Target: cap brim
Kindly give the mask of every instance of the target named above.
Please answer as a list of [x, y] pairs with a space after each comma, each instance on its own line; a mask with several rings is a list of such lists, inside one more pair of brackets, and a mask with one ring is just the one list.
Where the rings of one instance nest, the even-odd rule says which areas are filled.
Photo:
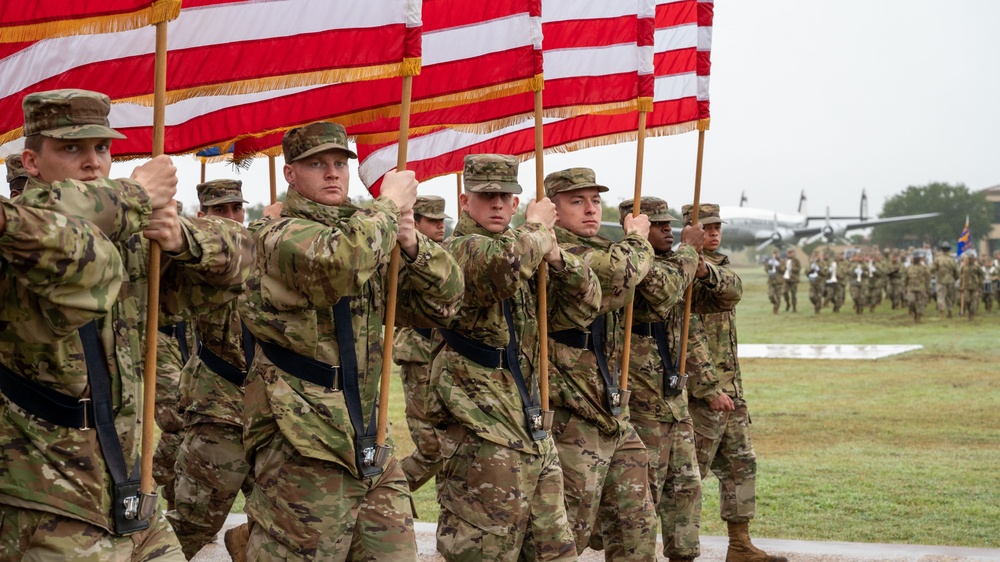
[[235, 203], [240, 202], [246, 204], [249, 202], [238, 196], [223, 196], [200, 203], [202, 207], [207, 207], [229, 203]]
[[81, 125], [48, 130], [40, 132], [40, 135], [52, 138], [61, 139], [109, 138], [112, 139], [126, 139], [127, 137], [121, 133], [109, 127], [101, 125], [92, 124], [90, 125]]
[[469, 192], [480, 193], [489, 193], [493, 192], [517, 194], [522, 193], [523, 189], [518, 183], [514, 182], [491, 181], [489, 182], [470, 182], [466, 181], [465, 189]]
[[651, 223], [662, 222], [680, 222], [678, 219], [669, 214], [659, 214], [655, 215], [648, 215], [648, 218]]
[[414, 213], [420, 216], [431, 219], [438, 220], [450, 219], [453, 218], [444, 213]]
[[726, 224], [724, 220], [723, 222], [720, 217], [709, 217], [703, 219], [699, 217], [699, 224]]
[[325, 143], [312, 148], [312, 149], [306, 151], [295, 158], [291, 161], [297, 161], [318, 153], [336, 149], [346, 152], [350, 158], [356, 159], [358, 158], [357, 154], [346, 147], [337, 143]]

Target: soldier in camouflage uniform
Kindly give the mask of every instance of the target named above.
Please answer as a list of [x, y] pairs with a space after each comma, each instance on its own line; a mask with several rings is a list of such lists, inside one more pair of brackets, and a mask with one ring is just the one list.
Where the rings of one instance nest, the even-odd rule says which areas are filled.
[[[705, 224], [706, 237], [703, 256], [706, 263], [715, 266], [706, 277], [699, 276], [694, 284], [693, 303], [710, 303], [727, 312], [701, 314], [718, 380], [716, 388], [719, 392], [704, 394], [706, 398], [716, 396], [712, 402], [696, 397], [696, 387], [704, 382], [697, 377], [688, 380], [689, 408], [695, 427], [700, 470], [704, 480], [710, 470], [719, 480], [721, 518], [727, 522], [729, 534], [728, 562], [785, 562], [785, 558], [766, 554], [751, 543], [748, 529], [749, 521], [755, 516], [756, 498], [755, 490], [756, 460], [750, 433], [750, 418], [747, 404], [743, 396], [742, 380], [737, 354], [737, 339], [735, 321], [735, 307], [742, 297], [742, 281], [729, 266], [729, 257], [718, 252], [722, 237], [718, 205], [702, 204], [699, 211], [699, 221]], [[686, 204], [682, 209], [685, 224], [692, 224], [692, 206]], [[729, 408], [730, 400], [734, 409]]]
[[22, 164], [22, 158], [20, 154], [15, 154], [7, 157], [5, 161], [6, 167], [6, 176], [10, 191], [10, 198], [12, 199], [18, 196], [22, 193], [29, 176]]
[[909, 313], [913, 316], [916, 323], [920, 323], [926, 307], [931, 287], [931, 276], [930, 269], [923, 262], [924, 253], [920, 252], [914, 252], [911, 257], [912, 263], [906, 270], [904, 276], [904, 283], [906, 294], [906, 299], [909, 309]]
[[190, 347], [195, 341], [191, 322], [181, 321], [176, 324], [160, 327], [157, 336], [157, 365], [155, 419], [161, 432], [153, 460], [153, 477], [161, 489], [162, 498], [166, 501], [168, 510], [174, 509], [174, 490], [175, 474], [174, 467], [178, 448], [182, 440], [183, 418], [179, 405], [180, 383], [180, 373], [190, 355]]
[[[638, 286], [635, 300], [629, 368], [631, 394], [629, 411], [636, 430], [649, 452], [649, 480], [653, 503], [656, 507], [663, 533], [664, 553], [673, 562], [691, 561], [700, 555], [701, 480], [697, 458], [693, 425], [687, 406], [686, 380], [678, 374], [681, 366], [678, 360], [684, 310], [683, 301], [684, 291], [694, 278], [703, 241], [701, 225], [686, 227], [676, 253], [672, 251], [673, 239], [671, 222], [676, 220], [669, 213], [666, 201], [653, 197], [642, 197], [640, 209], [651, 221], [649, 240], [656, 254], [650, 271]], [[697, 315], [691, 315], [685, 373], [702, 369], [714, 370], [708, 352], [703, 328]], [[630, 198], [618, 205], [621, 223], [633, 212], [633, 202]], [[645, 539], [655, 544], [655, 535], [651, 534]], [[715, 381], [714, 374], [707, 374], [705, 380]]]
[[946, 314], [948, 318], [952, 318], [952, 308], [954, 304], [956, 295], [955, 282], [958, 278], [958, 268], [956, 262], [950, 255], [950, 243], [946, 241], [941, 243], [939, 252], [934, 258], [930, 268], [931, 275], [936, 279], [937, 292], [936, 296], [937, 308], [940, 316]]
[[540, 362], [535, 273], [543, 259], [548, 265], [547, 292], [549, 330], [585, 329], [594, 321], [601, 303], [600, 280], [580, 258], [560, 250], [553, 229], [556, 216], [554, 204], [547, 198], [528, 204], [525, 223], [514, 230], [508, 224], [518, 205], [517, 158], [503, 155], [470, 155], [465, 158], [464, 176], [465, 192], [460, 197], [462, 213], [447, 246], [461, 265], [467, 283], [462, 307], [448, 329], [440, 331], [446, 343], [431, 363], [431, 385], [437, 390], [442, 408], [440, 426], [447, 426], [441, 447], [444, 464], [438, 479], [438, 498], [441, 508], [437, 530], [437, 547], [447, 561], [577, 560], [577, 550], [565, 510], [563, 475], [554, 444], [540, 410], [536, 366]]
[[417, 183], [412, 172], [390, 172], [384, 176], [380, 195], [362, 210], [347, 202], [349, 182], [348, 159], [357, 157], [348, 147], [345, 129], [338, 124], [319, 122], [288, 130], [283, 139], [284, 175], [289, 187], [280, 217], [266, 222], [254, 233], [257, 269], [248, 284], [248, 298], [240, 313], [259, 343], [244, 392], [244, 446], [256, 480], [245, 507], [249, 520], [249, 540], [245, 551], [249, 560], [346, 560], [413, 561], [417, 558], [409, 488], [397, 459], [385, 449], [376, 448], [375, 406], [381, 377], [382, 335], [388, 285], [387, 272], [390, 254], [398, 240], [401, 250], [396, 321], [401, 325], [435, 327], [454, 314], [464, 287], [460, 270], [451, 255], [414, 229], [413, 214]]
[[978, 312], [980, 298], [982, 293], [983, 285], [986, 278], [985, 273], [979, 263], [975, 253], [970, 251], [963, 255], [962, 263], [959, 269], [959, 277], [962, 293], [962, 304], [964, 308], [963, 312], [967, 315], [968, 320], [972, 321], [974, 317]]
[[866, 286], [868, 285], [870, 276], [867, 265], [863, 260], [860, 252], [853, 255], [850, 262], [850, 294], [856, 314], [862, 314], [867, 303], [867, 291]]
[[825, 280], [826, 289], [824, 299], [824, 305], [828, 304], [832, 304], [832, 309], [834, 313], [838, 313], [843, 305], [845, 300], [845, 290], [846, 284], [850, 276], [849, 265], [844, 259], [843, 253], [836, 255], [833, 251], [828, 249], [827, 258], [829, 277]]
[[601, 284], [602, 301], [598, 317], [586, 330], [573, 329], [549, 332], [550, 397], [555, 419], [552, 432], [564, 477], [566, 511], [579, 553], [589, 545], [605, 551], [605, 560], [655, 560], [655, 543], [647, 540], [655, 531], [655, 512], [649, 491], [647, 450], [627, 417], [627, 404], [622, 403], [618, 369], [624, 334], [624, 307], [633, 297], [636, 286], [650, 269], [654, 250], [647, 240], [650, 226], [647, 215], [628, 216], [623, 220], [624, 239], [617, 244], [597, 235], [602, 220], [602, 193], [609, 189], [597, 183], [594, 172], [588, 168], [571, 168], [547, 174], [544, 181], [546, 195], [554, 202], [558, 216], [554, 230], [562, 251], [578, 256], [595, 272]]
[[[428, 328], [401, 327], [396, 329], [394, 342], [393, 359], [400, 367], [406, 405], [406, 420], [415, 448], [414, 452], [400, 461], [411, 491], [415, 491], [438, 472], [441, 466], [439, 447], [439, 431], [427, 418], [436, 394], [429, 381], [429, 370], [433, 343], [441, 340]], [[418, 196], [414, 205], [415, 226], [417, 230], [438, 244], [443, 243], [445, 230], [444, 220], [452, 218], [445, 213], [445, 199], [435, 196]]]
[[983, 297], [984, 307], [987, 312], [991, 312], [993, 307], [993, 303], [997, 298], [998, 289], [997, 284], [998, 274], [1000, 269], [995, 265], [993, 260], [988, 255], [984, 255], [981, 261], [985, 274], [983, 289]]
[[815, 314], [819, 314], [823, 304], [823, 295], [826, 283], [825, 282], [829, 274], [826, 263], [821, 256], [821, 253], [819, 249], [813, 251], [811, 264], [807, 276], [809, 280], [810, 290], [810, 301], [813, 305]]
[[800, 278], [801, 264], [793, 248], [789, 248], [786, 253], [786, 258], [781, 261], [780, 273], [782, 280], [782, 293], [786, 306], [785, 311], [797, 312], [797, 289]]
[[[173, 527], [186, 557], [190, 559], [219, 533], [239, 492], [248, 497], [253, 484], [252, 472], [245, 458], [243, 444], [243, 389], [248, 365], [254, 354], [254, 344], [249, 332], [244, 329], [237, 308], [237, 298], [198, 317], [194, 322], [197, 339], [196, 351], [181, 372], [181, 402], [184, 406], [182, 440], [176, 459], [175, 507], [165, 515]], [[200, 204], [199, 217], [215, 217], [243, 224], [245, 216], [240, 180], [216, 179], [197, 185], [197, 193]]]
[[774, 249], [771, 257], [764, 262], [764, 269], [768, 276], [767, 286], [768, 290], [768, 298], [772, 305], [774, 314], [778, 313], [780, 305], [783, 286], [783, 280], [780, 272], [781, 262], [779, 255], [779, 251]]
[[900, 258], [899, 252], [895, 250], [891, 252], [887, 266], [886, 276], [887, 278], [887, 296], [891, 303], [891, 308], [895, 310], [903, 305], [904, 299], [903, 283], [905, 274], [902, 262]]
[[[32, 380], [35, 392], [50, 398], [63, 394], [64, 406], [32, 411], [38, 401], [4, 389], [0, 410], [0, 467], [0, 559], [34, 558], [88, 560], [183, 560], [176, 538], [150, 497], [115, 491], [114, 481], [138, 481], [143, 344], [145, 321], [149, 239], [159, 242], [163, 255], [160, 303], [160, 322], [166, 325], [235, 297], [249, 272], [251, 246], [248, 234], [242, 227], [208, 219], [178, 218], [174, 201], [176, 170], [165, 155], [135, 169], [130, 180], [106, 180], [111, 164], [110, 139], [124, 137], [108, 126], [109, 97], [75, 89], [28, 94], [23, 101], [25, 114], [23, 163], [31, 177], [18, 201], [26, 207], [60, 212], [64, 217], [20, 238], [17, 231], [30, 225], [14, 219], [16, 211], [7, 212], [6, 257], [15, 267], [3, 268], [4, 318], [0, 360], [8, 369], [6, 380]], [[86, 246], [89, 234], [71, 229], [78, 219], [100, 233], [105, 247]], [[86, 430], [95, 420], [92, 407], [78, 397], [108, 404], [96, 431]], [[57, 230], [62, 247], [39, 246], [55, 224], [68, 225]], [[74, 250], [88, 250], [52, 264], [36, 257]], [[12, 237], [31, 241], [31, 253], [18, 257], [18, 243]], [[14, 281], [15, 271], [31, 280], [29, 284]], [[104, 366], [88, 378], [88, 364]], [[94, 266], [105, 279], [94, 278]], [[58, 272], [44, 269], [58, 264]]]

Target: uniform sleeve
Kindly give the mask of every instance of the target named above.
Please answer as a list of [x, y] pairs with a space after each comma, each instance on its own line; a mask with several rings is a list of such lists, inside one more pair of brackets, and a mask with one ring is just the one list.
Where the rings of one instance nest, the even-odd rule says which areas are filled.
[[456, 238], [447, 245], [461, 267], [465, 282], [463, 301], [471, 307], [485, 307], [515, 295], [522, 279], [532, 278], [551, 244], [551, 233], [544, 226], [534, 223], [526, 223], [515, 229], [507, 230], [496, 238], [473, 234]]
[[[653, 261], [653, 248], [646, 239], [636, 234], [630, 234], [620, 242], [611, 245], [607, 251], [589, 249], [580, 255], [588, 266], [597, 274], [601, 285], [602, 297], [600, 313], [605, 313], [623, 308], [629, 301], [634, 289], [649, 271]], [[575, 248], [584, 248], [582, 245]]]
[[0, 239], [0, 338], [6, 341], [41, 343], [52, 342], [68, 335], [92, 320], [106, 315], [114, 305], [120, 291], [124, 270], [121, 257], [114, 244], [91, 224], [76, 217], [4, 202], [1, 207], [6, 219], [6, 228]]
[[122, 242], [146, 228], [152, 211], [146, 191], [136, 182], [129, 179], [112, 180], [107, 178], [86, 182], [71, 180], [53, 183], [44, 189], [30, 189], [25, 191], [19, 200], [21, 204], [35, 208], [48, 210], [82, 218], [93, 224], [113, 242]]
[[694, 248], [686, 244], [682, 244], [678, 248], [677, 252], [664, 261], [654, 262], [650, 270], [637, 288], [639, 294], [657, 318], [664, 321], [676, 304], [682, 300], [685, 290], [695, 277], [698, 263], [698, 255]]
[[193, 218], [181, 217], [180, 221], [183, 234], [187, 240], [187, 250], [180, 255], [163, 258], [161, 276], [160, 325], [168, 325], [224, 305], [240, 295], [253, 267], [253, 249], [252, 238], [248, 230], [235, 221], [217, 217]]
[[445, 325], [446, 321], [456, 313], [465, 289], [464, 278], [456, 260], [440, 246], [422, 234], [417, 233], [418, 246], [416, 258], [411, 260], [403, 251], [397, 298], [397, 316], [400, 325], [411, 325], [419, 327], [432, 327]]
[[358, 295], [366, 282], [382, 267], [388, 263], [391, 251], [396, 243], [398, 214], [398, 209], [390, 199], [379, 197], [369, 208], [359, 210], [350, 218], [335, 227], [330, 227], [314, 221], [284, 218], [273, 221], [258, 231], [257, 260], [264, 274], [261, 280], [261, 290], [268, 302], [279, 310], [287, 310], [331, 306], [344, 296]]
[[550, 331], [558, 331], [566, 329], [583, 329], [589, 327], [599, 313], [602, 300], [602, 290], [597, 274], [578, 257], [561, 250], [564, 266], [560, 271], [548, 269], [546, 301]]
[[719, 387], [719, 380], [711, 356], [703, 323], [698, 315], [692, 314], [690, 318], [685, 373], [689, 375], [687, 390], [692, 397], [710, 402], [723, 393]]
[[692, 310], [697, 313], [707, 313], [733, 310], [742, 298], [742, 284], [738, 275], [730, 268], [720, 265], [706, 264], [709, 272], [707, 278], [695, 280], [692, 301]]

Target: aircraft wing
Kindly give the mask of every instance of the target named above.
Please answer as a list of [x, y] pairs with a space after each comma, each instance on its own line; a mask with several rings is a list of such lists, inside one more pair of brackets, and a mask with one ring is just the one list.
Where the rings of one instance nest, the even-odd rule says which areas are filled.
[[822, 233], [828, 235], [833, 234], [842, 235], [845, 231], [863, 229], [885, 224], [922, 220], [937, 217], [941, 213], [922, 213], [924, 214], [907, 215], [877, 219], [870, 219], [862, 221], [857, 221], [849, 223], [834, 223], [825, 225], [821, 227], [804, 227], [791, 229], [797, 237], [802, 237], [813, 236]]

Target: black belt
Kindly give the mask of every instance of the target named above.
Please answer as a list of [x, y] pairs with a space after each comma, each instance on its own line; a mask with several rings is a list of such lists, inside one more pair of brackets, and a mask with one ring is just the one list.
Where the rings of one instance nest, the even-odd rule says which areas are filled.
[[424, 338], [430, 340], [432, 333], [432, 328], [413, 328], [416, 333], [420, 335]]
[[508, 330], [508, 345], [504, 348], [492, 347], [447, 329], [438, 329], [444, 340], [455, 351], [467, 359], [486, 368], [493, 369], [509, 369], [521, 399], [526, 422], [526, 429], [534, 441], [547, 439], [548, 434], [544, 427], [542, 411], [535, 392], [534, 399], [529, 392], [521, 371], [518, 358], [519, 350], [509, 299], [503, 299], [502, 304], [503, 312]]
[[622, 411], [622, 393], [609, 367], [605, 352], [604, 339], [606, 327], [606, 315], [599, 314], [590, 327], [590, 349], [594, 352], [598, 366], [598, 370], [602, 377], [605, 389], [605, 402], [609, 412], [614, 416], [620, 415]]
[[74, 398], [16, 374], [4, 365], [0, 364], [0, 390], [6, 398], [24, 410], [48, 422], [59, 426], [80, 429], [90, 429], [94, 419], [93, 407], [90, 398]]
[[209, 369], [223, 378], [237, 386], [242, 388], [245, 384], [247, 374], [254, 357], [254, 340], [252, 335], [245, 324], [241, 322], [241, 341], [247, 370], [240, 370], [203, 345], [201, 341], [198, 342], [198, 356]]
[[288, 374], [307, 382], [336, 391], [344, 390], [340, 366], [333, 366], [302, 355], [276, 344], [261, 339], [257, 342], [270, 362]]
[[636, 323], [638, 324], [633, 324], [632, 333], [635, 334], [647, 337], [654, 337], [654, 332], [653, 323]]
[[666, 324], [662, 322], [645, 323], [633, 325], [633, 333], [655, 338], [663, 372], [663, 391], [665, 396], [675, 396], [681, 394], [687, 382], [688, 376], [679, 374], [679, 357], [676, 361], [672, 360], [666, 333]]
[[590, 346], [590, 333], [580, 330], [572, 329], [568, 329], [549, 333], [549, 337], [561, 344], [578, 349], [588, 349]]
[[190, 356], [190, 350], [189, 350], [186, 338], [186, 321], [181, 321], [173, 325], [162, 326], [158, 328], [159, 332], [169, 337], [173, 337], [177, 340], [179, 350], [181, 354], [182, 362], [186, 364]]

